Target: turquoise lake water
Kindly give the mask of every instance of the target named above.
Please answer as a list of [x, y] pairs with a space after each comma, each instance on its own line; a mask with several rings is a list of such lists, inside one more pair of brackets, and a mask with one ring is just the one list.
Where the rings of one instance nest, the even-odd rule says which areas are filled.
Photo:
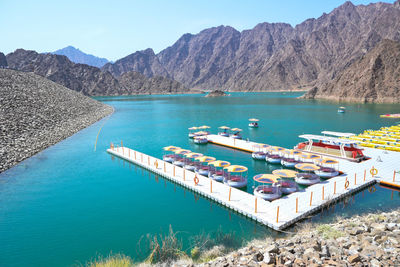
[[[234, 232], [236, 237], [244, 240], [276, 234], [269, 229], [232, 212], [131, 164], [112, 157], [105, 152], [111, 142], [120, 143], [153, 156], [161, 157], [163, 146], [174, 145], [249, 167], [249, 178], [258, 173], [269, 173], [275, 168], [265, 162], [252, 161], [250, 154], [214, 145], [196, 146], [187, 137], [187, 128], [193, 126], [210, 125], [215, 133], [217, 127], [223, 125], [242, 128], [244, 138], [265, 143], [292, 148], [299, 140], [298, 135], [305, 133], [317, 134], [324, 130], [344, 131], [357, 133], [365, 129], [391, 125], [396, 121], [378, 118], [381, 113], [400, 113], [400, 105], [346, 104], [347, 114], [337, 114], [338, 104], [296, 99], [302, 93], [253, 93], [249, 94], [235, 93], [228, 97], [218, 98], [205, 98], [199, 95], [109, 97], [97, 98], [115, 108], [114, 114], [34, 156], [0, 175], [0, 266], [68, 266], [83, 263], [100, 255], [119, 252], [131, 256], [138, 262], [148, 255], [137, 243], [147, 234], [166, 233], [170, 224], [187, 247], [191, 238], [201, 233], [213, 233], [219, 229], [225, 232]], [[343, 216], [380, 210], [389, 210], [400, 206], [400, 193], [378, 187], [376, 193], [362, 192], [331, 210], [315, 215], [314, 221], [329, 221], [338, 215]], [[260, 129], [249, 129], [247, 125], [249, 117], [260, 118]], [[94, 147], [98, 131], [102, 127], [95, 152]], [[250, 179], [247, 191], [252, 191], [252, 183]]]

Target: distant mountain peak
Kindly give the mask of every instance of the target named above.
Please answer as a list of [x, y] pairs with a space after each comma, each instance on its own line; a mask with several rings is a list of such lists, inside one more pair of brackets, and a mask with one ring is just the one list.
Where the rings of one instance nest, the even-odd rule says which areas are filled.
[[51, 53], [53, 54], [62, 55], [68, 57], [72, 62], [76, 63], [85, 64], [96, 67], [100, 68], [110, 61], [104, 58], [100, 58], [90, 54], [87, 54], [83, 52], [79, 49], [71, 45], [70, 45], [66, 47], [53, 52]]

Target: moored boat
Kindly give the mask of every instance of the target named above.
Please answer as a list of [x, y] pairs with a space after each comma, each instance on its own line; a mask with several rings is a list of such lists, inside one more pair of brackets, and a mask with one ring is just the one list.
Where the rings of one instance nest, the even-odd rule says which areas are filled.
[[190, 138], [194, 138], [196, 135], [194, 131], [195, 131], [199, 128], [197, 127], [191, 127], [187, 129], [189, 130], [188, 137]]
[[197, 166], [197, 163], [195, 161], [196, 158], [203, 156], [203, 154], [199, 153], [192, 152], [190, 153], [184, 154], [185, 161], [185, 165], [184, 168], [190, 171], [194, 172]]
[[319, 176], [314, 173], [298, 173], [295, 179], [296, 183], [297, 183], [301, 185], [306, 185], [306, 186], [315, 184], [320, 182], [320, 180]]
[[290, 194], [295, 192], [298, 191], [298, 187], [299, 188], [296, 182], [295, 181], [287, 180], [280, 180], [278, 183], [283, 194]]
[[[309, 140], [308, 141], [300, 143], [294, 148], [298, 150], [336, 157], [358, 162], [366, 159], [361, 149], [357, 145], [360, 141], [348, 139], [339, 138], [330, 136], [325, 136], [307, 134], [298, 136], [302, 138]], [[351, 136], [355, 134], [343, 133], [324, 131], [323, 133], [337, 136], [342, 137]]]
[[261, 198], [265, 200], [271, 201], [281, 197], [282, 193], [281, 189], [278, 185], [278, 181], [279, 177], [275, 175], [271, 174], [258, 174], [253, 177], [253, 180], [263, 184], [256, 187], [255, 188], [253, 192], [255, 196]]
[[294, 168], [294, 166], [300, 162], [296, 159], [301, 153], [300, 151], [292, 150], [285, 150], [280, 154], [282, 154], [281, 165], [286, 166], [284, 167]]
[[[316, 161], [319, 166], [321, 166], [319, 169], [314, 171], [314, 173], [321, 177], [326, 179], [329, 178], [339, 175], [339, 170], [338, 172], [339, 166], [339, 162], [335, 160], [326, 158], [327, 159], [319, 159]], [[335, 168], [333, 167], [337, 165], [337, 167]]]
[[280, 178], [279, 182], [278, 182], [281, 188], [282, 193], [285, 194], [289, 194], [297, 191], [298, 189], [297, 183], [292, 180], [288, 180], [291, 179], [296, 178], [298, 172], [288, 169], [278, 169], [273, 171], [272, 172], [272, 173]]
[[280, 164], [281, 162], [282, 156], [280, 156], [281, 151], [282, 151], [285, 149], [281, 147], [277, 147], [275, 146], [273, 147], [268, 148], [268, 153], [266, 156], [266, 161], [272, 164]]
[[253, 146], [253, 150], [254, 152], [252, 154], [252, 158], [256, 160], [265, 160], [267, 155], [266, 149], [270, 146], [269, 145], [263, 144], [256, 144]]
[[191, 152], [190, 150], [182, 149], [178, 149], [173, 152], [176, 154], [174, 161], [171, 163], [179, 167], [184, 167], [185, 165], [185, 160], [184, 155], [189, 153]]
[[217, 161], [210, 162], [209, 165], [210, 166], [209, 173], [209, 177], [216, 181], [221, 182], [223, 181], [226, 174], [224, 170], [224, 168], [229, 166], [231, 165], [230, 163], [226, 161], [216, 160]]
[[251, 128], [258, 128], [259, 126], [258, 121], [259, 123], [259, 120], [255, 118], [251, 118], [250, 120], [249, 118], [249, 122], [248, 126]]
[[224, 178], [224, 183], [232, 187], [239, 188], [241, 188], [247, 186], [247, 167], [242, 166], [238, 165], [232, 165], [230, 166], [224, 168], [224, 169], [227, 174]]
[[320, 182], [320, 180], [319, 176], [314, 173], [311, 173], [312, 171], [315, 172], [315, 171], [320, 169], [320, 167], [314, 164], [306, 163], [300, 163], [295, 165], [295, 168], [304, 171], [308, 171], [305, 173], [300, 173], [296, 174], [295, 180], [298, 184], [303, 185], [310, 185], [315, 184]]
[[231, 128], [230, 127], [224, 126], [220, 126], [219, 129], [220, 129], [218, 133], [218, 135], [226, 137], [229, 137], [229, 132], [227, 131]]
[[242, 139], [242, 137], [241, 133], [242, 129], [238, 128], [232, 128], [231, 131], [230, 137], [236, 139]]
[[207, 144], [208, 142], [208, 138], [205, 136], [195, 136], [194, 139], [194, 143], [197, 144]]
[[339, 107], [337, 112], [340, 113], [345, 113], [346, 109], [346, 108], [342, 106], [343, 107]]
[[181, 148], [174, 146], [168, 146], [163, 148], [165, 154], [163, 156], [163, 160], [169, 163], [172, 163], [176, 158], [177, 157], [175, 153], [173, 152]]
[[200, 175], [208, 177], [210, 168], [209, 163], [215, 161], [216, 159], [217, 158], [207, 156], [203, 156], [195, 159], [195, 161], [199, 163], [199, 164], [194, 171]]

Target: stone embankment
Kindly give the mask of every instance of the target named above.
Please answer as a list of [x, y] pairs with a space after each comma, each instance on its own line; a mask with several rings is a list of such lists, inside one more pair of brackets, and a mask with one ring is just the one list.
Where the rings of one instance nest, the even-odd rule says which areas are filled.
[[27, 73], [6, 69], [0, 69], [0, 173], [25, 159], [54, 144], [68, 137], [113, 112], [113, 108], [32, 73]]
[[338, 266], [400, 266], [400, 210], [390, 212], [357, 216], [343, 220], [338, 220], [334, 223], [321, 225], [305, 223], [299, 231], [284, 238], [273, 240], [252, 241], [249, 245], [234, 252], [205, 263], [189, 263], [175, 264], [175, 266], [201, 266], [205, 267], [224, 266]]

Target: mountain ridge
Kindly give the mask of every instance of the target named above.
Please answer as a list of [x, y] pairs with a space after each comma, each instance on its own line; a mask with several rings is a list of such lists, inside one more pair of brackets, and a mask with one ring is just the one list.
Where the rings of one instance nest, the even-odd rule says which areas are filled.
[[[400, 32], [396, 29], [400, 28], [400, 0], [393, 3], [374, 3], [366, 5], [355, 5], [349, 1], [317, 18], [310, 18], [293, 27], [286, 23], [260, 23], [251, 29], [239, 31], [229, 26], [221, 26], [205, 29], [196, 34], [184, 34], [175, 43], [156, 54], [159, 63], [167, 72], [170, 77], [182, 83], [189, 88], [204, 89], [218, 89], [230, 91], [253, 91], [286, 90], [297, 89], [306, 87], [310, 88], [320, 81], [328, 82], [349, 65], [372, 49], [383, 39], [388, 39], [400, 41]], [[119, 69], [131, 70], [129, 66], [137, 64], [131, 54], [119, 61]], [[151, 67], [145, 71], [148, 77], [157, 72], [151, 70], [152, 62], [157, 60], [154, 56], [151, 62], [139, 62], [143, 65]], [[138, 67], [135, 71], [143, 72]]]
[[62, 55], [67, 56], [69, 60], [70, 60], [75, 63], [85, 64], [88, 65], [100, 68], [109, 62], [106, 58], [102, 58], [89, 54], [83, 52], [79, 49], [72, 46], [68, 46], [50, 53], [53, 53], [51, 54]]

